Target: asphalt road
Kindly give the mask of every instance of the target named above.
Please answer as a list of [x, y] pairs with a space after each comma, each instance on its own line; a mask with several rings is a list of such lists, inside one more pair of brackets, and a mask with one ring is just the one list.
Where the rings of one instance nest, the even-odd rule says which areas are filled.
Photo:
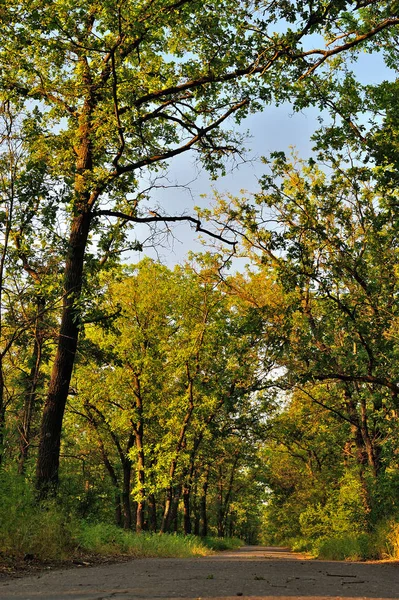
[[244, 599], [310, 600], [338, 598], [347, 599], [380, 599], [399, 598], [399, 563], [355, 563], [306, 560], [303, 556], [291, 553], [283, 548], [245, 547], [237, 551], [221, 553], [215, 556], [191, 559], [141, 559], [123, 563], [56, 571], [52, 570], [17, 579], [3, 580], [0, 584], [0, 598], [6, 600], [39, 600], [152, 600], [170, 598], [228, 600], [240, 598]]

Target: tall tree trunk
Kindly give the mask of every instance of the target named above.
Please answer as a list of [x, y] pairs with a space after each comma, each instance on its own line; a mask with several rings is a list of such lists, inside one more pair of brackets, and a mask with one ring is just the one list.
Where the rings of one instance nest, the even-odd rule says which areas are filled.
[[90, 213], [85, 212], [74, 217], [69, 242], [69, 250], [65, 266], [63, 307], [58, 344], [51, 375], [48, 394], [43, 413], [40, 436], [39, 449], [36, 472], [36, 485], [40, 499], [55, 491], [59, 480], [59, 461], [62, 425], [76, 353], [79, 330], [79, 310], [76, 304], [80, 297], [82, 286], [85, 249], [87, 244], [91, 220]]
[[181, 486], [177, 486], [173, 487], [171, 485], [167, 492], [167, 497], [165, 505], [165, 509], [162, 522], [161, 529], [161, 533], [166, 533], [170, 531], [173, 523], [177, 524], [176, 523], [178, 511], [178, 507], [181, 494]]
[[173, 490], [172, 486], [169, 486], [166, 491], [166, 494], [163, 514], [160, 533], [164, 533], [168, 532], [170, 523], [170, 517], [172, 504], [173, 494]]
[[360, 399], [360, 404], [361, 412], [360, 427], [365, 449], [367, 454], [368, 463], [371, 469], [371, 472], [374, 478], [377, 478], [381, 468], [380, 454], [374, 444], [370, 437], [368, 425], [368, 421], [367, 412], [366, 402], [363, 396], [361, 394]]
[[[139, 428], [139, 442], [141, 442], [137, 444], [138, 453], [137, 458], [137, 475], [139, 486], [139, 498], [137, 502], [136, 525], [136, 532], [140, 533], [143, 529], [144, 525], [144, 517], [145, 495], [145, 482], [144, 459], [144, 452], [142, 442], [142, 425]], [[136, 440], [137, 443], [137, 437]]]
[[202, 527], [201, 535], [205, 538], [208, 534], [208, 530], [207, 509], [207, 496], [209, 484], [210, 468], [208, 465], [205, 472], [205, 477], [202, 489], [200, 504]]
[[78, 121], [75, 151], [76, 155], [76, 170], [75, 174], [73, 212], [64, 274], [63, 305], [57, 348], [52, 370], [47, 397], [42, 418], [36, 474], [36, 486], [40, 499], [57, 489], [59, 478], [59, 459], [63, 418], [76, 354], [80, 323], [80, 310], [78, 306], [82, 291], [85, 257], [92, 217], [91, 210], [99, 194], [99, 190], [90, 192], [88, 186], [88, 181], [93, 169], [92, 126], [91, 120], [96, 101], [89, 61], [83, 51], [78, 60], [82, 73], [82, 95], [84, 99]]
[[136, 532], [139, 533], [143, 530], [144, 524], [145, 489], [145, 465], [144, 442], [143, 404], [143, 400], [141, 390], [141, 385], [140, 376], [136, 373], [134, 373], [134, 377], [136, 404], [138, 419], [136, 423], [132, 422], [132, 426], [134, 434], [137, 453], [137, 459], [136, 464], [137, 472], [138, 494], [136, 517]]
[[223, 486], [223, 474], [222, 467], [219, 467], [218, 489], [217, 500], [217, 529], [218, 537], [224, 537], [224, 510], [223, 512], [224, 507]]
[[161, 527], [161, 533], [167, 532], [173, 519], [171, 512], [173, 508], [173, 499], [174, 495], [173, 490], [173, 482], [180, 453], [184, 446], [187, 429], [194, 409], [193, 388], [193, 380], [190, 374], [187, 365], [188, 381], [188, 385], [187, 387], [189, 402], [188, 408], [181, 427], [175, 453], [170, 466], [169, 477], [170, 484], [167, 490], [166, 495], [165, 507]]
[[184, 484], [183, 491], [184, 517], [184, 534], [189, 536], [192, 532], [190, 506], [191, 487], [190, 483]]
[[[118, 479], [116, 472], [107, 455], [102, 439], [99, 436], [99, 441], [98, 441], [100, 449], [104, 464], [112, 482], [114, 489], [115, 521], [116, 525], [121, 526], [122, 524], [122, 516], [121, 497], [119, 484]], [[92, 422], [94, 423], [94, 419]]]
[[125, 530], [131, 529], [132, 525], [132, 518], [131, 495], [131, 464], [130, 459], [125, 459], [123, 466], [123, 489], [122, 493], [123, 515], [123, 526]]
[[148, 498], [148, 522], [149, 530], [153, 532], [157, 532], [157, 518], [156, 501], [155, 496], [154, 494], [150, 494]]
[[18, 467], [18, 473], [23, 474], [25, 470], [25, 464], [28, 457], [31, 441], [31, 426], [36, 406], [37, 388], [39, 383], [43, 341], [43, 315], [45, 307], [45, 300], [42, 296], [37, 299], [36, 315], [34, 331], [34, 341], [31, 359], [31, 367], [29, 375], [26, 381], [26, 385], [22, 421], [19, 432], [20, 436], [20, 453]]
[[170, 516], [170, 524], [173, 525], [173, 530], [176, 534], [178, 531], [178, 513], [179, 503], [182, 491], [182, 487], [181, 485], [177, 487], [176, 487], [174, 491], [174, 495], [172, 504], [172, 508]]
[[200, 516], [198, 500], [198, 491], [196, 477], [194, 479], [195, 482], [193, 488], [193, 502], [194, 524], [194, 535], [199, 536], [200, 534]]
[[4, 390], [5, 390], [3, 369], [2, 365], [2, 361], [0, 358], [0, 466], [3, 462], [4, 445], [5, 425], [5, 407]]
[[240, 457], [239, 452], [236, 452], [232, 466], [228, 483], [225, 495], [223, 496], [223, 474], [221, 466], [220, 469], [219, 474], [218, 495], [218, 537], [223, 537], [225, 536], [227, 520], [234, 481], [236, 471]]

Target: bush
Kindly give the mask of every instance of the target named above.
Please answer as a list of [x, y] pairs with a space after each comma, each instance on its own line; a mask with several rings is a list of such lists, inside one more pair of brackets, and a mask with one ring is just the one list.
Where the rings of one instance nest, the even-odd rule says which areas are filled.
[[31, 554], [40, 560], [65, 558], [73, 552], [76, 546], [75, 540], [78, 523], [71, 515], [64, 513], [54, 500], [40, 506], [36, 503], [30, 486], [20, 477], [2, 474], [0, 481], [0, 536], [1, 544], [0, 551], [7, 555], [20, 558], [27, 554]]
[[329, 560], [349, 560], [356, 561], [365, 560], [369, 558], [378, 558], [376, 549], [373, 546], [372, 539], [366, 534], [362, 534], [358, 536], [344, 536], [325, 539], [316, 543], [314, 547], [314, 552], [318, 558]]

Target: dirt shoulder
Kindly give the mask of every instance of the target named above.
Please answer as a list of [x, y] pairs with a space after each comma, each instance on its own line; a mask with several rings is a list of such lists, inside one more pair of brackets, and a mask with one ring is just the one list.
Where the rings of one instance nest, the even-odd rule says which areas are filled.
[[51, 560], [45, 561], [36, 559], [28, 555], [25, 559], [4, 556], [0, 552], [0, 582], [9, 579], [25, 577], [39, 573], [44, 573], [51, 570], [66, 570], [86, 567], [90, 567], [131, 562], [132, 558], [127, 556], [102, 556], [91, 554], [81, 554], [72, 559], [64, 560]]

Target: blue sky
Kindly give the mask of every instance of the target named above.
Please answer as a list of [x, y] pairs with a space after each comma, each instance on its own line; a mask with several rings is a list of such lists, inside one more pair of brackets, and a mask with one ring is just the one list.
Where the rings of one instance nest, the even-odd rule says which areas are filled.
[[[257, 180], [265, 172], [265, 167], [259, 158], [275, 150], [288, 151], [293, 146], [301, 157], [306, 158], [312, 154], [312, 144], [311, 137], [318, 125], [317, 118], [319, 114], [317, 109], [312, 108], [295, 114], [288, 103], [279, 107], [267, 106], [263, 112], [252, 115], [242, 124], [241, 129], [249, 131], [247, 146], [247, 162], [237, 166], [225, 176], [212, 182], [206, 172], [198, 170], [193, 161], [193, 157], [188, 154], [175, 158], [171, 164], [168, 180], [170, 185], [177, 183], [187, 187], [158, 189], [153, 192], [151, 206], [158, 204], [162, 209], [163, 214], [195, 214], [194, 206], [209, 206], [215, 188], [218, 192], [237, 194], [243, 189], [251, 193], [258, 190]], [[170, 267], [183, 262], [188, 250], [199, 251], [204, 250], [204, 246], [197, 241], [195, 232], [187, 224], [173, 228], [174, 238], [154, 249], [148, 247], [143, 253], [135, 253], [128, 258], [134, 263], [147, 255], [161, 260]], [[386, 79], [393, 79], [398, 75], [386, 68], [381, 54], [362, 54], [353, 68], [362, 83], [377, 83]], [[144, 240], [149, 230], [144, 226], [135, 230], [138, 238]]]

